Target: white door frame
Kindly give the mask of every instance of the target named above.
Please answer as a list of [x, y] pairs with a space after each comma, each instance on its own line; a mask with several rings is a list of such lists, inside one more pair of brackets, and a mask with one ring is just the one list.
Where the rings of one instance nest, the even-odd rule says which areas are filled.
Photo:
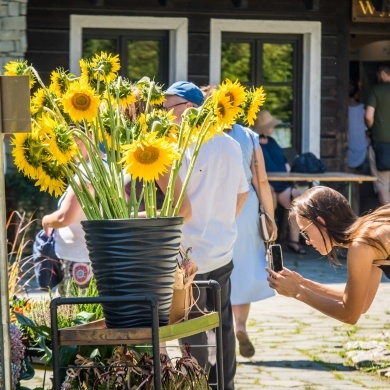
[[225, 19], [211, 19], [210, 34], [210, 84], [219, 84], [221, 81], [221, 54], [222, 32], [282, 34], [299, 34], [303, 35], [303, 61], [302, 110], [302, 152], [310, 151], [320, 157], [320, 135], [321, 113], [321, 22], [295, 21], [271, 20], [247, 20]]
[[187, 80], [188, 46], [188, 18], [182, 18], [140, 17], [122, 16], [112, 16], [70, 15], [70, 71], [75, 74], [79, 74], [80, 71], [79, 62], [82, 57], [82, 28], [113, 29], [161, 30], [169, 30], [169, 43], [170, 47], [169, 60], [169, 84], [179, 80]]

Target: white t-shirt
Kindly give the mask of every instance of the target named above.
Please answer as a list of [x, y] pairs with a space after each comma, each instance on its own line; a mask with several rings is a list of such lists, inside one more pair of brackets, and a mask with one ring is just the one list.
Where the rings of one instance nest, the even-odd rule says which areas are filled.
[[[89, 253], [86, 246], [85, 233], [80, 222], [88, 219], [82, 209], [81, 210], [73, 222], [69, 225], [62, 228], [56, 229], [54, 234], [55, 240], [55, 252], [60, 259], [76, 262], [89, 262]], [[62, 200], [66, 195], [66, 191], [59, 200], [59, 206]]]
[[[237, 235], [236, 219], [235, 217], [236, 211], [237, 195], [248, 191], [249, 189], [242, 162], [242, 153], [239, 144], [228, 135], [222, 134], [212, 139], [201, 148], [188, 184], [187, 191], [192, 207], [192, 217], [189, 221], [184, 223], [182, 231], [183, 232], [182, 243], [185, 249], [192, 247], [191, 255], [199, 267], [198, 273], [208, 273], [229, 263], [233, 256], [233, 248]], [[186, 152], [180, 174], [183, 181], [188, 168], [192, 149]]]
[[[89, 262], [89, 253], [86, 246], [85, 233], [80, 222], [87, 219], [87, 218], [82, 208], [76, 218], [67, 226], [56, 230], [54, 235], [55, 239], [55, 249], [57, 256], [61, 259], [76, 262]], [[66, 195], [66, 191], [60, 199], [58, 205], [59, 208], [63, 199]], [[103, 163], [108, 171], [107, 160], [103, 159]], [[84, 167], [80, 166], [81, 171], [85, 172]], [[88, 164], [88, 168], [92, 170], [91, 164]], [[87, 177], [85, 179], [88, 183], [89, 181]]]

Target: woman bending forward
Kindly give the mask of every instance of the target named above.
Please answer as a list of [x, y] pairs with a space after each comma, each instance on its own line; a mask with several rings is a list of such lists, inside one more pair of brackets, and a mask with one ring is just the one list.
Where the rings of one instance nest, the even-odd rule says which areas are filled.
[[366, 215], [359, 217], [355, 215], [345, 197], [338, 192], [330, 188], [322, 186], [317, 186], [308, 190], [292, 202], [290, 213], [290, 218], [295, 218], [301, 233], [308, 245], [312, 245], [321, 255], [327, 255], [331, 262], [339, 264], [336, 254], [336, 247], [348, 248], [347, 263], [347, 280], [344, 290], [321, 284], [304, 278], [299, 274], [285, 268], [277, 274], [267, 267], [269, 285], [276, 290], [279, 294], [294, 298], [303, 302], [326, 315], [349, 324], [355, 324], [358, 320], [370, 307], [376, 294], [383, 272], [390, 279], [390, 204], [385, 205]]

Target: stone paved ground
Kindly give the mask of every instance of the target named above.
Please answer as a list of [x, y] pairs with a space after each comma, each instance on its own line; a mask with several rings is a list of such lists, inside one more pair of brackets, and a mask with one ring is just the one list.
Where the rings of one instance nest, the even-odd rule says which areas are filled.
[[[236, 390], [249, 389], [272, 389], [333, 390], [354, 389], [390, 389], [390, 379], [381, 377], [376, 374], [369, 374], [345, 365], [347, 359], [341, 355], [345, 350], [345, 344], [350, 340], [364, 340], [373, 335], [379, 335], [390, 327], [390, 312], [388, 302], [390, 291], [390, 284], [384, 281], [381, 285], [374, 303], [368, 313], [363, 316], [356, 326], [346, 325], [315, 311], [308, 306], [293, 299], [277, 296], [252, 304], [248, 332], [255, 345], [256, 353], [252, 359], [246, 359], [238, 356], [238, 366], [236, 378]], [[311, 249], [305, 256], [297, 256], [285, 251], [285, 264], [288, 268], [296, 270], [306, 277], [325, 283], [333, 283], [342, 286], [346, 278], [345, 261], [343, 268], [336, 270], [329, 265], [326, 259], [320, 257]]]
[[[287, 389], [310, 390], [329, 390], [390, 389], [390, 379], [360, 371], [345, 365], [347, 359], [343, 356], [347, 342], [353, 340], [363, 341], [373, 335], [380, 337], [381, 333], [390, 329], [390, 312], [388, 302], [390, 294], [390, 284], [384, 279], [373, 304], [368, 313], [362, 317], [356, 326], [345, 325], [335, 320], [328, 318], [296, 300], [278, 296], [252, 304], [248, 331], [256, 349], [256, 355], [249, 360], [238, 356], [238, 365], [236, 379], [236, 390], [253, 389], [267, 389], [274, 390]], [[341, 286], [346, 278], [345, 261], [342, 269], [334, 269], [312, 249], [305, 255], [295, 255], [288, 251], [284, 252], [285, 264], [288, 268], [296, 270], [306, 277], [311, 278], [323, 283], [334, 283]], [[42, 371], [37, 371], [37, 380], [26, 383], [31, 388], [41, 385]], [[170, 348], [175, 345], [172, 341]]]

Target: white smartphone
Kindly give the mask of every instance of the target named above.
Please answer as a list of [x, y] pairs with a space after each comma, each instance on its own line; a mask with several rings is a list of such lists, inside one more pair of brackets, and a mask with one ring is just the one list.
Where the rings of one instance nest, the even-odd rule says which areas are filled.
[[282, 249], [280, 245], [278, 244], [272, 244], [274, 245], [270, 245], [269, 249], [270, 267], [273, 271], [278, 272], [282, 270], [283, 268], [283, 260]]

